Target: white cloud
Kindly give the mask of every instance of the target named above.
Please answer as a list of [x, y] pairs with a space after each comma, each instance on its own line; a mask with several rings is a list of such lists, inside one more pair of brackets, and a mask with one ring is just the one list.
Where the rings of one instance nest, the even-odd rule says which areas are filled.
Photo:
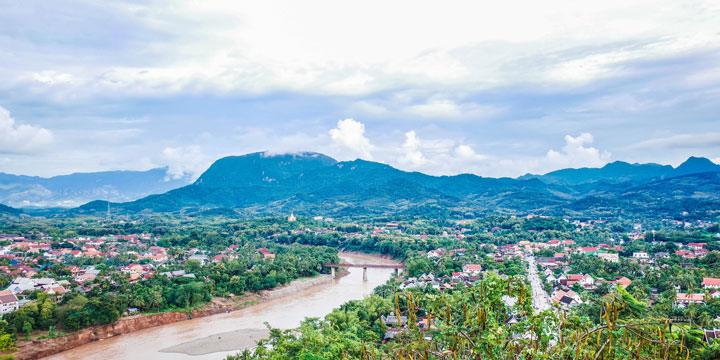
[[[401, 169], [416, 170], [436, 175], [448, 175], [474, 172], [487, 165], [488, 156], [476, 153], [470, 145], [464, 144], [458, 144], [457, 140], [440, 138], [426, 139], [421, 139], [413, 129], [405, 133], [405, 140], [396, 152], [399, 153], [395, 160], [395, 164]], [[398, 147], [387, 146], [387, 152], [391, 152]]]
[[[115, 15], [119, 33], [130, 33], [133, 47], [121, 41], [110, 43], [107, 47], [55, 44], [52, 52], [35, 51], [40, 45], [34, 36], [17, 37], [0, 44], [23, 53], [1, 80], [30, 84], [34, 92], [50, 91], [60, 98], [91, 97], [110, 89], [124, 95], [186, 93], [269, 93], [278, 91], [355, 96], [406, 88], [478, 90], [530, 83], [541, 84], [583, 83], [625, 74], [622, 64], [720, 48], [718, 10], [711, 6], [690, 6], [682, 1], [665, 1], [660, 5], [654, 0], [627, 1], [611, 0], [589, 7], [578, 1], [556, 0], [545, 3], [511, 1], [489, 5], [471, 0], [454, 2], [450, 5], [427, 1], [366, 1], [359, 5], [340, 5], [333, 1], [313, 1], [313, 6], [294, 1], [260, 2], [254, 4], [185, 0], [166, 7], [153, 1], [147, 4], [118, 4], [100, 9], [77, 6], [81, 12], [107, 12], [103, 18]], [[90, 29], [74, 24], [63, 27], [51, 22], [58, 36], [88, 33]], [[454, 106], [449, 101], [427, 104], [425, 110], [454, 113]], [[77, 52], [92, 55], [86, 64], [77, 67]], [[7, 17], [27, 15], [24, 9], [10, 8]], [[21, 24], [32, 28], [32, 20]], [[408, 10], [412, 9], [412, 16], [403, 16]]]
[[332, 140], [336, 143], [352, 151], [364, 159], [371, 160], [372, 156], [371, 152], [374, 148], [369, 139], [364, 135], [365, 127], [363, 123], [350, 119], [338, 120], [337, 127], [329, 131]]
[[73, 76], [69, 74], [65, 73], [58, 73], [54, 71], [44, 71], [31, 74], [33, 80], [40, 83], [48, 85], [65, 84], [71, 84], [73, 80]]
[[404, 154], [397, 159], [398, 163], [402, 165], [408, 165], [411, 167], [415, 168], [426, 164], [428, 161], [425, 157], [422, 152], [422, 145], [420, 140], [415, 132], [411, 130], [405, 134], [405, 141], [402, 146]]
[[646, 140], [633, 144], [627, 147], [628, 150], [660, 150], [667, 149], [690, 148], [712, 147], [716, 147], [720, 146], [720, 132], [706, 132], [708, 133], [696, 134], [681, 134], [665, 137]]
[[500, 107], [496, 106], [471, 103], [460, 103], [447, 99], [431, 99], [426, 102], [408, 106], [400, 110], [411, 115], [427, 118], [442, 118], [446, 119], [467, 118], [479, 119], [488, 118], [496, 115], [504, 110]]
[[0, 153], [11, 153], [15, 154], [32, 153], [48, 149], [49, 146], [53, 144], [53, 136], [52, 132], [44, 128], [25, 124], [19, 124], [10, 116], [10, 112], [4, 108], [0, 106]]
[[455, 154], [460, 158], [472, 161], [482, 161], [487, 159], [488, 157], [484, 155], [476, 153], [469, 145], [459, 145], [455, 150]]
[[594, 137], [589, 133], [583, 133], [576, 137], [569, 135], [565, 135], [565, 145], [560, 152], [552, 149], [548, 151], [544, 160], [548, 166], [556, 168], [573, 167], [597, 167], [602, 166], [610, 160], [610, 153], [606, 152], [601, 153], [597, 148], [584, 146], [594, 143]]
[[164, 161], [168, 168], [167, 172], [168, 178], [177, 179], [188, 177], [195, 179], [201, 175], [215, 159], [210, 158], [204, 154], [199, 146], [195, 145], [180, 147], [166, 147], [162, 153]]

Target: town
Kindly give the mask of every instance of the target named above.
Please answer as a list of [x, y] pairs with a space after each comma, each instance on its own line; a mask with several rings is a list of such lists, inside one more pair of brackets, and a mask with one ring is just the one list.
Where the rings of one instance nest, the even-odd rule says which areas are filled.
[[[405, 271], [377, 290], [391, 293], [449, 294], [480, 286], [491, 279], [511, 282], [518, 278], [532, 288], [532, 306], [536, 312], [592, 317], [608, 296], [619, 293], [643, 305], [645, 311], [693, 331], [701, 346], [712, 346], [720, 319], [720, 236], [717, 223], [664, 221], [644, 224], [594, 220], [574, 221], [543, 216], [494, 216], [469, 220], [433, 220], [345, 222], [319, 216], [299, 217], [294, 216], [253, 220], [202, 219], [138, 219], [133, 221], [98, 219], [48, 220], [9, 222], [0, 234], [1, 311], [7, 333], [21, 341], [57, 336], [86, 327], [113, 322], [124, 316], [134, 316], [165, 309], [180, 311], [207, 303], [216, 297], [239, 298], [245, 293], [274, 288], [300, 277], [332, 272], [322, 264], [337, 263], [338, 250], [386, 254], [404, 262]], [[397, 336], [413, 328], [399, 305], [381, 314], [385, 341], [396, 341]], [[515, 324], [527, 318], [523, 311], [515, 310], [506, 315], [506, 324]], [[424, 314], [415, 320], [431, 339], [432, 321]], [[504, 303], [512, 309], [518, 301], [517, 296], [503, 296]]]

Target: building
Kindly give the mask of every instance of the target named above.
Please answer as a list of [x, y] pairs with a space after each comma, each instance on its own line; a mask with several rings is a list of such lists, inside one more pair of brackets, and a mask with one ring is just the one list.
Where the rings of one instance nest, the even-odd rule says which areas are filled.
[[13, 280], [13, 281], [7, 289], [14, 294], [18, 294], [22, 293], [26, 291], [35, 291], [35, 282], [29, 278], [20, 277]]
[[464, 273], [465, 273], [472, 276], [473, 275], [477, 275], [481, 273], [482, 273], [482, 266], [478, 264], [466, 264], [462, 269]]
[[633, 253], [633, 258], [635, 258], [639, 260], [647, 260], [649, 259], [649, 255], [645, 252], [641, 251], [638, 251]]
[[707, 345], [712, 345], [712, 344], [716, 339], [720, 338], [720, 329], [716, 329], [708, 330], [710, 329], [705, 329], [703, 330], [704, 334], [703, 339], [705, 341]]
[[615, 283], [616, 286], [621, 286], [622, 288], [626, 288], [632, 284], [632, 280], [631, 280], [628, 278], [623, 276], [623, 277], [616, 278]]
[[703, 288], [706, 289], [720, 289], [720, 278], [704, 278], [702, 284]]
[[615, 263], [619, 262], [619, 255], [616, 253], [601, 253], [597, 255], [597, 256], [602, 259], [609, 262], [613, 262]]
[[210, 260], [208, 256], [207, 255], [199, 254], [193, 254], [187, 259], [190, 260], [195, 260], [200, 262], [202, 266], [203, 265], [206, 265]]
[[688, 242], [687, 247], [693, 250], [699, 250], [703, 249], [703, 247], [707, 244], [705, 243], [689, 243]]
[[293, 215], [295, 214], [291, 212], [291, 214], [288, 218], [287, 221], [290, 222], [294, 222], [298, 219]]
[[396, 316], [394, 312], [392, 312], [387, 316], [385, 316], [381, 315], [381, 320], [385, 325], [390, 326], [407, 326], [408, 322], [408, 317], [406, 316]]
[[195, 274], [189, 273], [187, 273], [183, 270], [175, 270], [177, 271], [165, 272], [161, 272], [160, 275], [163, 275], [169, 278], [184, 277], [192, 278], [196, 278]]
[[569, 275], [567, 280], [568, 284], [566, 285], [570, 286], [576, 282], [583, 286], [592, 285], [596, 282], [595, 281], [593, 277], [587, 274], [583, 275]]
[[691, 304], [703, 305], [705, 303], [704, 298], [705, 298], [704, 294], [700, 293], [676, 293], [676, 300], [675, 305], [678, 307], [685, 307]]
[[558, 303], [565, 309], [581, 304], [582, 300], [578, 294], [571, 290], [566, 292], [561, 290], [557, 290], [553, 295], [551, 300], [556, 303]]
[[15, 294], [8, 290], [0, 291], [0, 314], [4, 314], [15, 311], [19, 309], [19, 300]]

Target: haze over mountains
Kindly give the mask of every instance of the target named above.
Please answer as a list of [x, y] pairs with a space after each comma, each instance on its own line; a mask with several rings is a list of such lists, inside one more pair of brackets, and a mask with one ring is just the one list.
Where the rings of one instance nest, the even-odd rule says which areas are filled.
[[697, 157], [690, 157], [683, 163], [676, 168], [669, 165], [661, 165], [652, 163], [648, 164], [632, 164], [621, 161], [616, 161], [599, 168], [564, 169], [551, 172], [544, 175], [534, 175], [528, 174], [520, 177], [517, 179], [525, 179], [538, 178], [544, 182], [549, 183], [572, 185], [602, 181], [614, 183], [625, 182], [640, 182], [647, 181], [651, 179], [662, 179], [706, 172], [716, 172], [720, 171], [720, 166], [705, 158]]
[[116, 202], [132, 201], [152, 194], [161, 193], [187, 184], [191, 181], [185, 178], [175, 179], [167, 176], [167, 168], [157, 168], [146, 171], [114, 171], [87, 173], [76, 173], [45, 178], [33, 176], [15, 175], [0, 172], [0, 203], [15, 207], [74, 207], [95, 200], [101, 199]]
[[[405, 172], [381, 163], [359, 160], [340, 162], [319, 153], [273, 155], [254, 153], [219, 159], [192, 184], [167, 178], [166, 169], [160, 168], [143, 172], [123, 171], [77, 174], [45, 178], [0, 174], [0, 202], [16, 207], [43, 206], [47, 207], [86, 204], [68, 211], [75, 213], [99, 214], [107, 212], [107, 200], [111, 201], [113, 210], [127, 213], [181, 212], [191, 214], [218, 213], [236, 216], [246, 216], [289, 213], [337, 216], [418, 215], [449, 216], [473, 216], [495, 213], [509, 214], [538, 213], [567, 216], [620, 216], [624, 214], [648, 212], [665, 216], [704, 216], [720, 208], [720, 166], [704, 158], [692, 157], [676, 168], [668, 165], [648, 164], [633, 164], [617, 161], [598, 168], [564, 169], [541, 175], [525, 175], [518, 178], [486, 178], [469, 174], [450, 176], [432, 176], [416, 172]], [[4, 213], [17, 213], [16, 209], [3, 207]]]
[[[293, 212], [306, 215], [351, 216], [403, 215], [460, 216], [474, 216], [493, 213], [520, 214], [533, 212], [551, 215], [574, 216], [619, 216], [646, 212], [664, 216], [705, 216], [720, 208], [720, 166], [706, 159], [692, 157], [676, 168], [654, 164], [633, 164], [615, 162], [598, 169], [565, 169], [542, 175], [526, 175], [517, 179], [505, 178], [488, 178], [467, 174], [437, 177], [415, 172], [405, 172], [384, 164], [361, 160], [340, 162], [319, 153], [272, 155], [255, 153], [241, 156], [231, 156], [218, 160], [192, 184], [130, 202], [111, 204], [114, 210], [133, 213], [168, 212], [197, 213], [219, 213], [241, 216], [288, 213]], [[107, 210], [107, 201], [94, 201], [71, 211], [82, 213], [101, 213]]]

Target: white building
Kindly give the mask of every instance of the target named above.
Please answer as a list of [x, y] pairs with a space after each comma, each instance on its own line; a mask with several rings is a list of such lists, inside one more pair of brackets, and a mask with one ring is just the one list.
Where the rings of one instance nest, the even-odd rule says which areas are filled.
[[16, 295], [8, 290], [3, 290], [5, 291], [0, 291], [0, 314], [4, 314], [15, 311], [19, 308], [19, 301]]

